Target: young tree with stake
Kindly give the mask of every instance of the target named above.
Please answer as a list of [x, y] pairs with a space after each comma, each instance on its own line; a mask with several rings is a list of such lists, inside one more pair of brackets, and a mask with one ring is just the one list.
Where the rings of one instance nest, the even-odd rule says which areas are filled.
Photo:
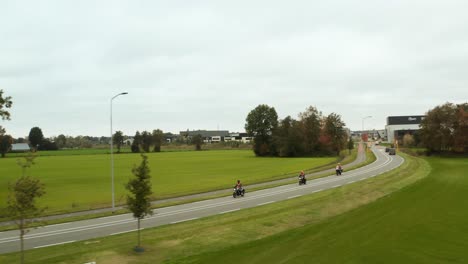
[[133, 249], [139, 253], [145, 250], [141, 247], [140, 222], [145, 216], [153, 214], [151, 207], [151, 203], [150, 196], [152, 195], [150, 170], [148, 164], [147, 156], [141, 153], [142, 161], [138, 167], [134, 166], [132, 172], [135, 177], [129, 180], [125, 187], [131, 194], [127, 195], [127, 205], [129, 209], [137, 220], [138, 230], [138, 237], [137, 246]]
[[21, 259], [20, 263], [24, 263], [24, 237], [29, 231], [30, 224], [33, 223], [34, 219], [41, 215], [45, 208], [39, 208], [36, 203], [36, 200], [45, 194], [44, 184], [41, 183], [39, 179], [30, 176], [26, 176], [26, 168], [28, 168], [34, 163], [33, 161], [35, 156], [31, 154], [26, 156], [24, 162], [18, 162], [18, 165], [22, 167], [23, 171], [23, 175], [14, 183], [9, 185], [9, 191], [7, 203], [7, 208], [8, 214], [16, 223], [20, 232]]

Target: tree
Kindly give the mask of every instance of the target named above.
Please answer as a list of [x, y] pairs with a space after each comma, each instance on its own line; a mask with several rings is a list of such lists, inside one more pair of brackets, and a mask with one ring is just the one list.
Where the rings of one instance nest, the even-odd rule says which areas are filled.
[[147, 131], [143, 131], [141, 134], [141, 146], [144, 152], [150, 152], [150, 148], [152, 144], [153, 138], [152, 140], [152, 135], [151, 133]]
[[25, 169], [30, 167], [33, 163], [34, 156], [30, 154], [24, 163], [18, 162], [18, 163], [23, 169], [23, 176], [18, 179], [14, 184], [9, 184], [9, 191], [7, 203], [7, 210], [10, 216], [15, 222], [20, 232], [21, 263], [24, 263], [24, 237], [27, 232], [29, 232], [29, 227], [36, 217], [40, 216], [44, 210], [44, 208], [39, 208], [36, 203], [36, 200], [45, 194], [45, 189], [44, 184], [41, 183], [39, 179], [36, 179], [30, 176], [25, 176]]
[[414, 141], [415, 143], [414, 137], [410, 134], [408, 133], [403, 136], [403, 146], [408, 147], [414, 146]]
[[[11, 97], [9, 96], [3, 97], [3, 90], [0, 89], [0, 116], [2, 119], [3, 120], [10, 120], [10, 114], [9, 112], [4, 109], [6, 108], [11, 108], [12, 104]], [[1, 125], [0, 128], [0, 135], [3, 135], [5, 132]]]
[[136, 131], [136, 133], [134, 137], [134, 139], [131, 146], [131, 150], [133, 153], [137, 153], [140, 152], [141, 136], [140, 132], [138, 131]]
[[341, 116], [335, 113], [330, 113], [325, 119], [325, 123], [324, 130], [325, 134], [329, 136], [330, 138], [330, 142], [332, 150], [336, 152], [337, 155], [339, 155], [340, 151], [344, 149], [347, 136], [345, 129], [344, 131], [345, 123], [341, 120]]
[[202, 135], [198, 134], [192, 137], [191, 143], [194, 145], [195, 145], [195, 149], [196, 151], [200, 151], [201, 150], [201, 146], [203, 143], [203, 139]]
[[279, 126], [274, 132], [274, 141], [275, 149], [279, 152], [276, 154], [282, 157], [289, 157], [300, 156], [304, 154], [303, 146], [300, 131], [298, 128], [300, 123], [289, 116], [288, 116], [279, 122]]
[[38, 149], [41, 150], [58, 150], [58, 147], [56, 143], [48, 139], [44, 139], [41, 144], [40, 144]]
[[37, 150], [38, 146], [41, 144], [44, 139], [44, 137], [42, 131], [39, 127], [33, 127], [30, 131], [29, 136], [28, 138], [31, 145], [34, 150]]
[[129, 180], [129, 182], [125, 185], [126, 189], [132, 194], [127, 195], [127, 203], [128, 209], [133, 213], [133, 217], [137, 219], [138, 237], [137, 246], [135, 247], [135, 251], [143, 251], [141, 246], [140, 227], [140, 222], [145, 216], [153, 214], [151, 207], [151, 202], [150, 198], [152, 194], [151, 185], [151, 181], [150, 170], [148, 164], [147, 156], [141, 153], [142, 161], [138, 167], [134, 166], [132, 172], [135, 177]]
[[13, 138], [9, 135], [7, 135], [0, 133], [0, 153], [2, 158], [4, 158], [7, 152], [9, 152], [11, 149]]
[[447, 103], [440, 106], [436, 106], [435, 108], [428, 111], [425, 118], [421, 121], [421, 130], [420, 130], [424, 146], [429, 149], [430, 152], [436, 151], [434, 152], [446, 151], [451, 150], [454, 140], [454, 134], [455, 128], [457, 107], [451, 103]]
[[274, 107], [270, 107], [267, 105], [263, 104], [258, 106], [247, 115], [246, 121], [245, 128], [248, 134], [254, 138], [254, 151], [257, 156], [263, 156], [272, 155], [275, 151], [272, 138], [273, 136], [273, 132], [278, 126], [278, 116]]
[[303, 144], [304, 150], [306, 154], [311, 154], [319, 149], [319, 140], [321, 131], [321, 127], [322, 113], [318, 111], [315, 107], [309, 106], [305, 112], [299, 114], [300, 129], [303, 140]]
[[66, 147], [67, 143], [67, 139], [65, 135], [61, 134], [55, 139], [55, 141], [56, 143], [58, 148], [62, 149], [62, 148]]
[[113, 145], [114, 143], [117, 147], [117, 152], [120, 153], [120, 149], [124, 142], [124, 138], [123, 133], [122, 131], [116, 131], [113, 136], [112, 141], [113, 139]]
[[454, 145], [453, 149], [455, 152], [464, 153], [468, 153], [468, 103], [466, 103], [458, 105], [458, 109], [456, 113], [456, 120], [454, 126]]
[[4, 90], [0, 89], [0, 116], [2, 119], [3, 120], [10, 120], [10, 113], [4, 108], [11, 108], [12, 104], [11, 97], [9, 96], [3, 97], [3, 91]]
[[154, 152], [160, 152], [161, 150], [161, 145], [163, 144], [164, 138], [164, 134], [162, 130], [158, 129], [154, 130], [153, 129], [152, 135], [153, 139], [152, 139], [154, 146]]

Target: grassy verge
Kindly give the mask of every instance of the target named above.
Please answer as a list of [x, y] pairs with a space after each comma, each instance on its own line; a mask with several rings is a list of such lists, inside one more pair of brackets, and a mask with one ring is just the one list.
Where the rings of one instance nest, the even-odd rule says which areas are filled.
[[[237, 262], [262, 263], [305, 263], [311, 261], [318, 263], [468, 263], [468, 241], [465, 234], [468, 230], [466, 203], [468, 196], [468, 178], [466, 174], [468, 167], [468, 158], [429, 157], [424, 159], [430, 164], [432, 169], [429, 175], [420, 181], [373, 203], [317, 224], [310, 224], [265, 238], [216, 251], [209, 252], [183, 259], [182, 263], [204, 263], [204, 261], [229, 263], [235, 258]], [[243, 252], [238, 258], [235, 252]]]
[[[305, 226], [319, 224], [345, 212], [347, 212], [401, 189], [419, 180], [427, 175], [429, 171], [429, 165], [423, 160], [412, 157], [406, 156], [407, 161], [399, 169], [368, 180], [277, 203], [240, 211], [235, 213], [214, 216], [189, 222], [143, 230], [142, 237], [146, 252], [140, 255], [132, 252], [136, 237], [135, 233], [118, 235], [90, 241], [81, 242], [54, 247], [31, 250], [25, 255], [30, 263], [82, 263], [93, 261], [100, 263], [180, 263], [199, 260], [203, 263], [237, 262], [237, 257], [222, 257], [232, 246], [244, 246], [244, 243], [256, 243], [257, 240], [277, 235]], [[10, 263], [18, 259], [18, 253], [1, 255], [0, 262]], [[243, 262], [252, 263], [251, 258], [259, 252], [247, 256], [251, 257]], [[212, 257], [219, 259], [212, 261]], [[283, 250], [282, 254], [287, 255]]]

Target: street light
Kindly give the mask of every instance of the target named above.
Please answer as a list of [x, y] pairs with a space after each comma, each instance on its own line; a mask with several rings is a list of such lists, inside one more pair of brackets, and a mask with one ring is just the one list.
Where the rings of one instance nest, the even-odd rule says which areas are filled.
[[115, 209], [114, 181], [114, 170], [113, 151], [113, 137], [112, 118], [112, 103], [115, 98], [121, 95], [125, 95], [129, 93], [126, 92], [122, 92], [112, 97], [110, 101], [110, 137], [111, 145], [110, 149], [111, 155], [111, 178], [112, 198], [112, 211], [116, 210]]
[[362, 120], [362, 132], [364, 132], [364, 120], [368, 118], [372, 118], [372, 116], [365, 116], [367, 117], [363, 117]]

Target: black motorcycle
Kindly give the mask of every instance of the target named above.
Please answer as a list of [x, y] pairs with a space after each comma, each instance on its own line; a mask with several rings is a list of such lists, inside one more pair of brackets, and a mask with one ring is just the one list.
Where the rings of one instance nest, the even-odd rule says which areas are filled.
[[238, 188], [234, 187], [233, 198], [235, 198], [239, 196], [242, 196], [243, 197], [245, 193], [245, 189], [243, 188]]
[[306, 178], [302, 176], [299, 176], [299, 185], [305, 185], [306, 183]]

